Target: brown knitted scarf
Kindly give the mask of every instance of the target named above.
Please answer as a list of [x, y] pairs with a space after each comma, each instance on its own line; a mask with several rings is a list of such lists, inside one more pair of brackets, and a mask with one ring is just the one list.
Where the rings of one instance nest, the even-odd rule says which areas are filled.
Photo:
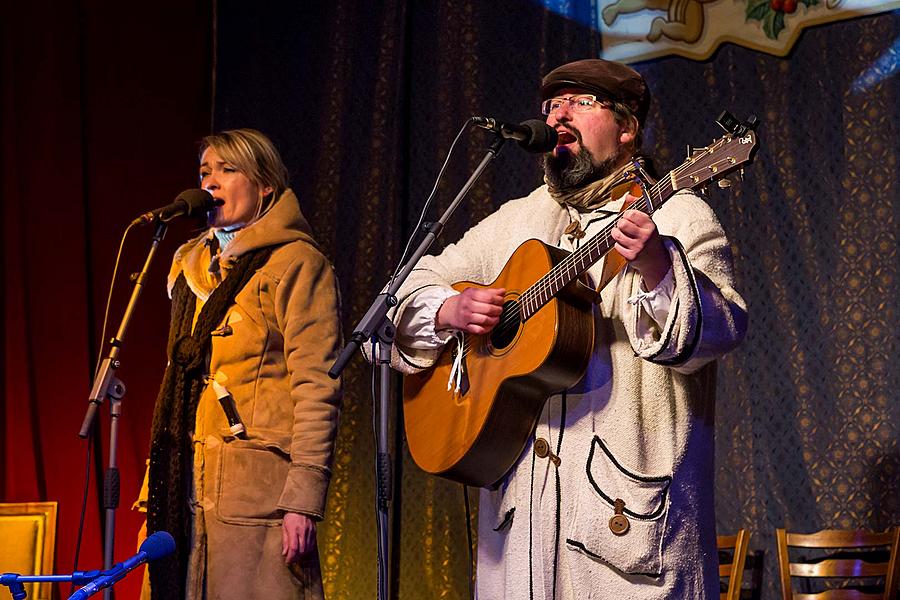
[[189, 288], [183, 273], [179, 275], [173, 290], [168, 347], [169, 364], [166, 369], [155, 407], [151, 433], [148, 511], [148, 533], [164, 530], [169, 532], [177, 542], [174, 554], [149, 564], [152, 600], [181, 600], [185, 597], [186, 577], [190, 551], [192, 522], [189, 506], [193, 472], [193, 453], [192, 438], [199, 398], [206, 385], [205, 377], [208, 371], [211, 332], [220, 324], [238, 293], [270, 256], [273, 248], [264, 248], [243, 255], [236, 262], [222, 283], [213, 291], [193, 324], [197, 298]]

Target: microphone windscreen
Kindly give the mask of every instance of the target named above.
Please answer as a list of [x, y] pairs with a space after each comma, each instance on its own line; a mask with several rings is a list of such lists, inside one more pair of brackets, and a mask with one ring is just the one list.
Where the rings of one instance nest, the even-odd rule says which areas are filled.
[[184, 202], [187, 206], [186, 216], [194, 216], [204, 213], [221, 204], [221, 201], [216, 201], [209, 192], [203, 189], [189, 189], [180, 193], [174, 202]]
[[173, 537], [166, 531], [159, 531], [148, 536], [140, 546], [140, 552], [146, 553], [148, 562], [164, 557], [174, 552], [175, 548], [175, 542]]
[[529, 139], [520, 141], [520, 145], [529, 152], [541, 153], [553, 150], [556, 146], [558, 139], [558, 134], [556, 130], [549, 126], [544, 121], [537, 119], [531, 119], [523, 122], [519, 125], [529, 130], [530, 134]]

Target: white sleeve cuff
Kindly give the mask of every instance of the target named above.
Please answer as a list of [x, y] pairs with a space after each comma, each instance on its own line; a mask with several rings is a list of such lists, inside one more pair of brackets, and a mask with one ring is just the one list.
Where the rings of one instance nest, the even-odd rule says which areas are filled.
[[[664, 277], [652, 291], [640, 291], [627, 300], [630, 304], [635, 305], [639, 304], [658, 326], [661, 330], [665, 326], [674, 294], [674, 277], [673, 270], [671, 267]], [[637, 335], [643, 339], [649, 331], [640, 331], [644, 328], [639, 320]]]
[[447, 299], [460, 293], [450, 288], [438, 287], [429, 287], [419, 292], [409, 301], [396, 325], [399, 339], [403, 345], [414, 349], [431, 350], [440, 348], [455, 335], [453, 330], [435, 330], [436, 317], [440, 308]]

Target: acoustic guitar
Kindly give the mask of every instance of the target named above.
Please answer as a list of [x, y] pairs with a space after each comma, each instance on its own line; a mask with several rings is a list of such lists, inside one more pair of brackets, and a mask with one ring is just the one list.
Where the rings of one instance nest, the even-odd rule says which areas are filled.
[[[591, 356], [594, 332], [592, 302], [599, 290], [586, 287], [584, 276], [588, 269], [611, 251], [615, 244], [610, 235], [614, 221], [572, 253], [533, 239], [521, 244], [492, 283], [460, 282], [453, 286], [458, 292], [469, 287], [504, 288], [507, 293], [498, 325], [488, 335], [465, 335], [463, 345], [450, 341], [432, 368], [405, 378], [403, 410], [408, 447], [415, 463], [426, 472], [473, 486], [490, 486], [500, 481], [524, 450], [549, 395], [565, 391], [580, 380]], [[689, 158], [651, 187], [642, 186], [642, 194], [630, 207], [651, 214], [679, 190], [698, 188], [722, 177], [751, 160], [756, 148], [755, 117], [744, 125], [724, 112], [718, 122], [730, 132], [704, 149], [689, 151]]]

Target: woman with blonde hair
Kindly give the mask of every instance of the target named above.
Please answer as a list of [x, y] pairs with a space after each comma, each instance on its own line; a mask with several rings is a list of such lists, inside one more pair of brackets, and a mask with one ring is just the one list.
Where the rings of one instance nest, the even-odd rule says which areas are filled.
[[209, 213], [209, 229], [177, 249], [167, 283], [172, 302], [167, 367], [154, 412], [146, 503], [148, 532], [166, 530], [176, 538], [175, 555], [150, 565], [150, 594], [153, 599], [208, 598], [322, 598], [322, 589], [316, 544], [316, 522], [323, 518], [340, 407], [340, 385], [326, 374], [341, 345], [337, 284], [332, 268], [316, 244], [296, 198], [287, 184], [287, 170], [271, 141], [258, 131], [239, 128], [203, 138], [200, 160], [200, 185], [222, 204]]

